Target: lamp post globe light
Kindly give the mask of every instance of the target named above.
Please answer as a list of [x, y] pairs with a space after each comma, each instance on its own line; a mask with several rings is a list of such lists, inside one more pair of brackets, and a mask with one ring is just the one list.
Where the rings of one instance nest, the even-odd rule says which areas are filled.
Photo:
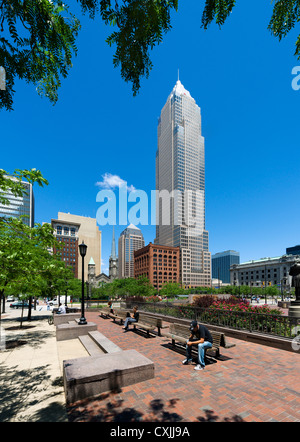
[[80, 325], [84, 325], [88, 323], [87, 322], [84, 315], [84, 258], [86, 254], [87, 249], [87, 245], [86, 245], [83, 240], [82, 242], [79, 246], [80, 254], [82, 258], [82, 287], [81, 306], [81, 317], [78, 324]]

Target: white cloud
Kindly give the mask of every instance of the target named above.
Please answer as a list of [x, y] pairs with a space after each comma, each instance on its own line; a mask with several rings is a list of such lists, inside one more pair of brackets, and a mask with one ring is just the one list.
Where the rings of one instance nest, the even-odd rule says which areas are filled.
[[109, 173], [105, 173], [102, 177], [102, 181], [96, 182], [96, 185], [102, 188], [107, 189], [114, 189], [118, 187], [126, 187], [128, 191], [129, 192], [134, 191], [136, 190], [134, 186], [132, 185], [128, 186], [126, 181], [117, 175], [114, 175]]

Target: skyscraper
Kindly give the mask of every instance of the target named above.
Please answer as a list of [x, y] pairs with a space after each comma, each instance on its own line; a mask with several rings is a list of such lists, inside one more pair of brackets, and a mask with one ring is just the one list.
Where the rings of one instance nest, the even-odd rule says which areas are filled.
[[232, 250], [221, 252], [212, 255], [212, 278], [220, 280], [224, 283], [230, 283], [230, 266], [234, 264], [240, 264], [240, 253]]
[[132, 224], [130, 224], [121, 234], [119, 238], [118, 245], [118, 260], [119, 278], [134, 278], [134, 251], [144, 247], [145, 243], [141, 230]]
[[[0, 217], [19, 217], [25, 215], [27, 216], [23, 218], [23, 222], [30, 227], [34, 227], [34, 196], [33, 191], [32, 184], [22, 180], [22, 184], [24, 188], [24, 192], [22, 196], [16, 196], [10, 192], [4, 192], [3, 196], [8, 199], [9, 203], [8, 205], [4, 205], [0, 204]], [[11, 179], [16, 181], [15, 177], [10, 177]]]
[[[201, 115], [200, 108], [178, 79], [161, 112], [158, 124], [158, 147], [156, 155], [156, 189], [159, 193], [156, 203], [157, 222], [155, 243], [175, 247], [181, 247], [181, 280], [183, 285], [194, 287], [211, 285], [211, 258], [208, 246], [208, 233], [205, 229], [205, 168], [204, 139], [201, 133]], [[168, 202], [168, 195], [171, 196]]]

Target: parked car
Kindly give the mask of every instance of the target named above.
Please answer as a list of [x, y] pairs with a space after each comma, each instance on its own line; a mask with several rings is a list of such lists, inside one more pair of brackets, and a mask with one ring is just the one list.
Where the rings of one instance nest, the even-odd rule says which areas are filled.
[[7, 302], [14, 302], [15, 298], [12, 296], [8, 296], [7, 298]]
[[[23, 304], [23, 301], [16, 301], [11, 304], [10, 305], [11, 308], [17, 308], [15, 309], [22, 308]], [[24, 301], [24, 308], [29, 308], [29, 303], [26, 301]]]
[[[54, 299], [49, 301], [49, 305], [51, 306], [55, 305], [59, 305], [59, 303], [58, 298], [54, 298]], [[60, 299], [60, 303], [63, 304], [65, 303], [65, 296], [61, 296]], [[67, 296], [67, 303], [70, 303], [70, 296]]]

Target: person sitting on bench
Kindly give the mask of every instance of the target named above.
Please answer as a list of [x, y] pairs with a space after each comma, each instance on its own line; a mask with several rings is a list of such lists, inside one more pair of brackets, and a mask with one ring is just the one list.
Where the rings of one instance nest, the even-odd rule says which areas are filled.
[[111, 300], [110, 302], [109, 300], [108, 305], [110, 309], [110, 313], [114, 314], [113, 304]]
[[128, 330], [129, 324], [138, 322], [139, 318], [138, 306], [135, 306], [133, 309], [133, 313], [126, 318], [125, 323], [123, 328], [126, 332]]
[[197, 370], [204, 370], [205, 366], [204, 356], [205, 354], [205, 348], [212, 348], [213, 339], [210, 332], [205, 326], [200, 324], [198, 325], [197, 321], [192, 321], [190, 325], [191, 335], [186, 344], [186, 359], [182, 363], [185, 365], [192, 361], [192, 357], [191, 353], [192, 349], [192, 345], [198, 345], [198, 363], [194, 369]]
[[66, 310], [65, 306], [60, 303], [59, 306], [57, 313], [58, 314], [66, 314]]

